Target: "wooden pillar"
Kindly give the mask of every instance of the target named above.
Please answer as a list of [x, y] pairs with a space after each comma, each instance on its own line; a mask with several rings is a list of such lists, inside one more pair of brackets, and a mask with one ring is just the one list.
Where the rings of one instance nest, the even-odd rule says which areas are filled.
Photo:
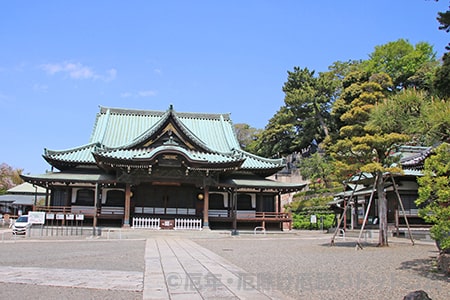
[[277, 213], [281, 212], [278, 210], [278, 206], [280, 201], [280, 193], [278, 193], [275, 197], [275, 212]]
[[203, 217], [203, 229], [209, 229], [209, 192], [209, 188], [210, 187], [206, 186], [204, 188], [204, 196]]
[[[344, 210], [343, 215], [344, 213], [343, 218], [343, 227], [345, 231], [347, 228], [347, 210]], [[346, 207], [348, 205], [350, 204], [348, 203], [346, 198], [344, 198], [344, 207]]]
[[131, 198], [131, 186], [128, 182], [126, 185], [125, 192], [125, 203], [124, 212], [123, 227], [130, 227], [130, 221], [129, 223], [130, 217]]
[[237, 229], [237, 192], [236, 190], [232, 190], [232, 200], [233, 218], [233, 230], [236, 231]]
[[397, 206], [395, 209], [395, 221], [396, 233], [396, 237], [399, 237], [399, 211]]
[[46, 191], [45, 202], [44, 206], [49, 207], [50, 205], [50, 196], [49, 189], [50, 188], [46, 187]]
[[95, 184], [94, 201], [94, 213], [93, 220], [94, 234], [94, 236], [96, 231], [95, 228], [97, 227], [97, 223], [98, 207], [98, 194], [99, 196], [98, 189], [98, 183]]
[[275, 211], [277, 214], [281, 212], [281, 194], [279, 191], [278, 193], [275, 200]]

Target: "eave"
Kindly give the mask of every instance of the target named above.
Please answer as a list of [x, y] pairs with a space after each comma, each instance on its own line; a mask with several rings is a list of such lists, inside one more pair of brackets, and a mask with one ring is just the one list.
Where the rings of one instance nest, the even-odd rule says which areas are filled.
[[128, 150], [124, 149], [111, 151], [105, 150], [93, 153], [96, 162], [100, 167], [110, 169], [119, 167], [129, 167], [146, 168], [158, 164], [161, 157], [174, 155], [182, 157], [180, 163], [188, 169], [198, 170], [202, 169], [233, 170], [239, 169], [245, 159], [241, 157], [226, 155], [219, 153], [208, 153], [192, 151], [176, 146], [161, 146], [154, 149], [136, 149]]

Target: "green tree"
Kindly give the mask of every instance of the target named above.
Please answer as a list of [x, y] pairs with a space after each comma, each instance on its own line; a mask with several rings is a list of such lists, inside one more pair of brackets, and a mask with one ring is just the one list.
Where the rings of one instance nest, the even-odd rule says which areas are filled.
[[295, 135], [293, 140], [296, 150], [304, 149], [311, 144], [313, 140], [320, 142], [330, 134], [330, 114], [331, 106], [335, 99], [338, 86], [338, 82], [333, 73], [329, 72], [319, 73], [318, 77], [314, 76], [315, 71], [311, 71], [306, 68], [302, 69], [298, 67], [294, 67], [294, 72], [288, 71], [288, 78], [283, 87], [286, 107], [291, 110], [294, 117]]
[[417, 127], [417, 129], [424, 138], [425, 144], [432, 145], [437, 143], [446, 142], [450, 142], [450, 101], [441, 100], [438, 98], [433, 98], [426, 106], [425, 104], [422, 108], [420, 123]]
[[389, 132], [404, 133], [410, 136], [410, 143], [422, 145], [432, 145], [450, 141], [450, 102], [442, 100], [436, 97], [431, 97], [424, 92], [413, 89], [406, 89], [396, 94], [393, 94], [382, 103], [378, 104], [371, 112], [371, 119], [369, 124], [376, 123], [383, 132]]
[[375, 50], [369, 56], [369, 60], [363, 62], [365, 70], [371, 74], [380, 73], [387, 73], [392, 79], [394, 87], [399, 89], [407, 87], [415, 87], [419, 89], [425, 89], [431, 85], [431, 79], [425, 80], [424, 84], [417, 80], [419, 78], [414, 74], [428, 70], [428, 77], [432, 78], [434, 71], [438, 65], [436, 61], [436, 55], [431, 45], [425, 42], [418, 43], [414, 46], [405, 39], [399, 39], [399, 40], [375, 47]]
[[432, 238], [437, 241], [441, 249], [446, 250], [450, 249], [450, 144], [444, 143], [435, 149], [435, 154], [426, 159], [424, 167], [424, 176], [418, 179], [419, 187], [419, 196], [415, 203], [421, 208], [418, 214], [428, 222], [433, 223], [431, 230]]
[[300, 160], [298, 166], [301, 174], [303, 178], [309, 180], [313, 185], [316, 183], [323, 183], [327, 189], [328, 188], [332, 187], [332, 182], [333, 166], [330, 162], [328, 158], [317, 152], [308, 157]]
[[241, 123], [237, 123], [239, 124], [234, 124], [235, 133], [238, 140], [242, 149], [247, 150], [249, 149], [247, 149], [257, 137], [257, 136], [261, 131], [261, 129], [258, 129], [254, 128], [247, 124]]
[[311, 145], [313, 141], [320, 143], [324, 138], [330, 134], [330, 129], [333, 125], [330, 116], [331, 106], [339, 90], [340, 83], [335, 72], [325, 72], [315, 76], [315, 72], [304, 68], [294, 67], [294, 71], [288, 71], [288, 77], [283, 87], [285, 95], [284, 104], [270, 120], [268, 124], [262, 132], [258, 135], [258, 139], [249, 146], [249, 151], [269, 157], [289, 154], [295, 151], [299, 151]]
[[[438, 12], [438, 16], [437, 19], [440, 24], [439, 29], [439, 30], [443, 30], [447, 32], [447, 33], [450, 32], [450, 11], [448, 10], [445, 12]], [[447, 50], [450, 50], [450, 42], [446, 47]]]
[[434, 77], [433, 85], [434, 89], [439, 96], [448, 99], [450, 99], [450, 53], [446, 53], [443, 57], [443, 63], [441, 67], [436, 70], [435, 79]]
[[384, 102], [391, 93], [392, 82], [387, 74], [374, 74], [367, 79], [367, 73], [350, 73], [344, 81], [344, 89], [341, 95], [344, 99], [340, 106], [349, 110], [342, 109], [340, 118], [343, 124], [339, 132], [339, 136], [336, 141], [327, 143], [327, 150], [337, 162], [337, 166], [344, 175], [354, 174], [358, 172], [368, 172], [378, 179], [375, 183], [378, 197], [379, 225], [380, 232], [379, 237], [379, 246], [388, 246], [387, 209], [387, 200], [384, 193], [383, 173], [391, 170], [392, 158], [388, 155], [398, 144], [408, 140], [408, 136], [400, 133], [392, 132], [383, 132], [382, 127], [375, 122], [370, 123], [371, 112], [377, 104]]
[[248, 146], [247, 148], [249, 152], [266, 157], [277, 157], [289, 154], [293, 152], [292, 144], [295, 134], [295, 130], [293, 123], [294, 117], [291, 111], [283, 105], [269, 121], [264, 130], [257, 134], [257, 139]]
[[412, 89], [406, 89], [394, 94], [393, 94], [377, 105], [374, 108], [371, 112], [369, 123], [378, 126], [382, 132], [386, 132], [405, 133], [411, 136], [411, 140], [419, 144], [423, 144], [423, 136], [424, 132], [418, 129], [421, 123], [422, 114], [424, 109], [431, 101], [425, 92]]

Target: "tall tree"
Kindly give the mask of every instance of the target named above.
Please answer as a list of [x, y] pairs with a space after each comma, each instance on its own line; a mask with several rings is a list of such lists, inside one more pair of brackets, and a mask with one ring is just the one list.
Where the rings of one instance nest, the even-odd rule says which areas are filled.
[[295, 134], [295, 129], [293, 124], [294, 120], [293, 112], [283, 105], [269, 121], [264, 130], [257, 134], [257, 139], [246, 148], [252, 153], [267, 157], [277, 157], [289, 154], [295, 150], [292, 147]]
[[320, 142], [330, 134], [330, 116], [331, 106], [335, 99], [338, 85], [338, 83], [333, 73], [329, 72], [319, 73], [318, 77], [313, 76], [315, 72], [304, 68], [294, 67], [294, 71], [288, 71], [288, 78], [283, 87], [285, 94], [285, 103], [287, 108], [290, 109], [295, 117], [294, 123], [296, 130], [296, 134], [294, 141], [298, 149], [304, 148], [310, 145], [313, 140]]
[[342, 113], [340, 118], [344, 125], [340, 128], [338, 140], [333, 143], [328, 143], [327, 151], [337, 160], [340, 169], [349, 173], [366, 172], [373, 174], [373, 177], [377, 179], [375, 183], [378, 197], [379, 225], [379, 246], [388, 246], [387, 209], [387, 200], [384, 193], [383, 177], [383, 173], [390, 170], [392, 159], [389, 154], [396, 145], [407, 140], [409, 136], [398, 133], [384, 133], [379, 125], [375, 123], [369, 124], [371, 113], [377, 103], [382, 103], [389, 95], [391, 90], [392, 82], [387, 74], [374, 74], [366, 81], [367, 76], [363, 74], [352, 73], [348, 75], [342, 95], [345, 99], [343, 107], [349, 109]]
[[234, 127], [236, 135], [242, 149], [247, 150], [249, 150], [247, 148], [251, 145], [256, 138], [259, 133], [260, 133], [261, 129], [258, 129], [254, 128], [247, 124], [243, 123], [236, 123], [238, 124], [234, 124]]
[[412, 89], [406, 89], [388, 97], [381, 103], [375, 106], [371, 113], [369, 124], [379, 127], [383, 132], [390, 133], [390, 132], [401, 133], [405, 133], [409, 135], [412, 142], [419, 144], [424, 144], [424, 134], [423, 130], [418, 130], [423, 122], [422, 118], [423, 110], [429, 105], [431, 101], [425, 92]]
[[[442, 30], [446, 31], [447, 33], [450, 32], [450, 10], [445, 11], [447, 12], [438, 12], [438, 16], [437, 19], [440, 24], [439, 29]], [[450, 51], [450, 42], [446, 47], [446, 49]]]
[[334, 170], [329, 158], [324, 156], [317, 152], [308, 157], [300, 159], [298, 166], [303, 179], [309, 180], [313, 183], [323, 183], [326, 188], [330, 188], [332, 185], [332, 175]]
[[265, 128], [258, 136], [258, 140], [251, 144], [249, 148], [252, 152], [269, 157], [289, 154], [295, 151], [300, 151], [308, 147], [314, 142], [319, 143], [327, 136], [328, 136], [333, 125], [330, 117], [331, 105], [335, 99], [340, 85], [336, 72], [325, 72], [315, 76], [315, 72], [305, 68], [294, 67], [294, 71], [288, 71], [288, 77], [283, 87], [285, 105], [270, 119], [268, 124]]
[[435, 97], [431, 97], [424, 92], [413, 89], [406, 89], [391, 96], [372, 110], [369, 124], [373, 123], [380, 127], [383, 132], [407, 133], [410, 137], [409, 142], [420, 145], [432, 145], [439, 144], [443, 142], [450, 142], [450, 101], [446, 101]]
[[433, 98], [428, 104], [423, 106], [421, 114], [420, 123], [417, 127], [417, 131], [423, 136], [426, 144], [431, 145], [440, 143], [445, 142], [450, 143], [450, 100], [445, 101], [438, 98]]
[[[430, 69], [430, 78], [439, 64], [436, 63], [436, 55], [432, 47], [429, 43], [423, 42], [418, 43], [414, 46], [405, 39], [399, 39], [399, 40], [375, 47], [375, 50], [369, 55], [370, 59], [364, 62], [365, 70], [371, 74], [380, 73], [382, 72], [388, 74], [392, 79], [394, 87], [399, 89], [407, 87], [415, 87], [419, 89], [427, 88], [431, 83], [427, 81], [424, 86], [418, 85], [419, 83], [414, 75], [419, 71], [423, 72], [426, 68]], [[426, 64], [429, 67], [425, 68]]]
[[419, 196], [415, 203], [422, 209], [419, 209], [419, 215], [427, 221], [433, 224], [431, 231], [431, 235], [438, 243], [442, 250], [450, 250], [450, 144], [444, 143], [435, 149], [435, 154], [426, 159], [424, 167], [424, 176], [418, 179], [419, 187]]
[[436, 93], [437, 94], [441, 97], [445, 98], [450, 99], [450, 52], [443, 55], [443, 63], [441, 67], [436, 70], [435, 78], [433, 84], [434, 89]]

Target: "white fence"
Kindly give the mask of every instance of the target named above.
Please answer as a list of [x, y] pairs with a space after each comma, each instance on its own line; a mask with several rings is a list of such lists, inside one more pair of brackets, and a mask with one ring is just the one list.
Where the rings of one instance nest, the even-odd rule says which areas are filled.
[[133, 217], [132, 227], [135, 228], [153, 229], [157, 229], [157, 230], [161, 229], [160, 224], [160, 218], [151, 218], [137, 217]]
[[181, 219], [175, 218], [175, 224], [174, 229], [177, 230], [202, 230], [202, 220], [200, 219]]
[[135, 209], [134, 210], [136, 214], [158, 214], [165, 215], [163, 214], [180, 215], [195, 215], [196, 213], [196, 209], [194, 208], [174, 208], [154, 207], [135, 207]]

